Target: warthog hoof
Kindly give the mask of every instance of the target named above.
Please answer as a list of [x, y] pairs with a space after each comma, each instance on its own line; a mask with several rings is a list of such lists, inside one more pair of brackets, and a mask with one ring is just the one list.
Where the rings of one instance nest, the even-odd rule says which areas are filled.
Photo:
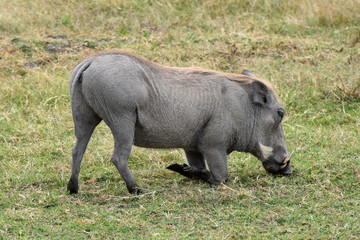
[[79, 187], [78, 186], [78, 180], [76, 180], [70, 179], [67, 186], [67, 190], [71, 193], [69, 194], [77, 194], [78, 192]]
[[174, 164], [173, 164], [167, 167], [167, 169], [174, 171], [186, 177], [190, 178], [194, 178], [193, 174], [189, 171], [191, 167], [186, 164], [181, 165], [176, 163]]
[[140, 187], [136, 185], [135, 187], [127, 187], [130, 194], [134, 194], [138, 195], [143, 193], [143, 192], [140, 188]]

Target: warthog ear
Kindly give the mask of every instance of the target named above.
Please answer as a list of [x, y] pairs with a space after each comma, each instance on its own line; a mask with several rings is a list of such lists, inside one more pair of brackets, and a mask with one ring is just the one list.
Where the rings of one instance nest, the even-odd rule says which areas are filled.
[[253, 74], [249, 71], [244, 69], [241, 73], [241, 74], [249, 76], [253, 78], [256, 78], [254, 74]]
[[269, 90], [267, 86], [261, 82], [256, 80], [252, 83], [253, 93], [253, 103], [255, 103], [263, 105], [267, 103], [268, 102]]

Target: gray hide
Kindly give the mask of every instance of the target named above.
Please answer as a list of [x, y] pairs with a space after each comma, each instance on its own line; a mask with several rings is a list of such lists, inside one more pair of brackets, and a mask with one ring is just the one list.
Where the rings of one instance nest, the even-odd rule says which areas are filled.
[[[77, 141], [73, 150], [72, 174], [67, 188], [72, 193], [77, 193], [80, 165], [86, 148], [95, 127], [103, 120], [111, 130], [114, 137], [114, 150], [112, 161], [124, 180], [130, 193], [139, 193], [140, 189], [128, 168], [127, 163], [133, 145], [149, 148], [184, 148], [189, 165], [172, 164], [168, 168], [185, 176], [204, 180], [213, 184], [219, 184], [228, 179], [227, 156], [233, 150], [252, 153], [262, 162], [265, 169], [271, 173], [291, 174], [290, 162], [284, 163], [288, 153], [281, 127], [281, 121], [284, 115], [284, 111], [267, 82], [256, 80], [248, 70], [242, 75], [232, 75], [197, 69], [166, 68], [125, 53], [101, 54], [81, 63], [73, 71], [70, 82], [71, 103]], [[205, 160], [210, 169], [206, 169]]]

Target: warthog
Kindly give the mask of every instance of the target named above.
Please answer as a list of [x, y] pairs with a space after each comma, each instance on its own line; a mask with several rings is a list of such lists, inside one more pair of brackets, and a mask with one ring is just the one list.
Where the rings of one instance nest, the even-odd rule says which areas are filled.
[[[224, 182], [228, 179], [227, 156], [233, 150], [251, 153], [259, 159], [268, 172], [276, 174], [292, 174], [289, 157], [281, 125], [285, 112], [269, 83], [258, 79], [246, 70], [240, 75], [222, 73], [195, 68], [173, 68], [161, 66], [126, 53], [109, 53], [96, 56], [86, 60], [75, 67], [70, 82], [71, 103], [77, 141], [72, 153], [72, 170], [68, 188], [69, 193], [78, 193], [78, 180], [81, 162], [87, 145], [96, 126], [103, 120], [111, 130], [114, 138], [114, 150], [112, 161], [123, 178], [130, 193], [137, 193], [141, 192], [128, 167], [127, 162], [131, 152], [132, 145], [149, 148], [183, 148], [189, 165], [173, 164], [167, 168], [188, 177], [200, 179], [216, 185]], [[207, 170], [205, 160], [209, 169]]]

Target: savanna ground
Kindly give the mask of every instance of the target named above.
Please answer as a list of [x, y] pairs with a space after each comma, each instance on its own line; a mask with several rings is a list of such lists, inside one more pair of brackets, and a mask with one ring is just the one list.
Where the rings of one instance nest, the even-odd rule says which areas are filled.
[[[360, 2], [356, 0], [301, 0], [297, 1], [255, 0], [236, 1], [232, 0], [192, 1], [166, 0], [150, 1], [128, 0], [97, 1], [0, 0], [0, 239], [27, 238], [92, 239], [242, 239], [358, 239], [360, 235], [360, 54]], [[240, 73], [242, 69], [250, 69], [256, 76], [271, 81], [288, 111], [283, 126], [289, 149], [296, 151], [292, 161], [294, 174], [289, 177], [275, 177], [266, 173], [258, 160], [248, 154], [234, 153], [229, 156], [230, 179], [224, 186], [212, 187], [199, 181], [193, 181], [164, 169], [170, 164], [184, 161], [182, 150], [153, 150], [134, 148], [129, 164], [138, 183], [148, 193], [137, 196], [129, 195], [124, 183], [111, 162], [113, 139], [107, 127], [103, 123], [95, 131], [82, 165], [79, 195], [69, 195], [65, 189], [70, 175], [71, 151], [75, 141], [70, 105], [68, 81], [73, 67], [87, 57], [100, 52], [124, 50], [164, 65], [181, 67], [194, 66], [231, 73]]]

